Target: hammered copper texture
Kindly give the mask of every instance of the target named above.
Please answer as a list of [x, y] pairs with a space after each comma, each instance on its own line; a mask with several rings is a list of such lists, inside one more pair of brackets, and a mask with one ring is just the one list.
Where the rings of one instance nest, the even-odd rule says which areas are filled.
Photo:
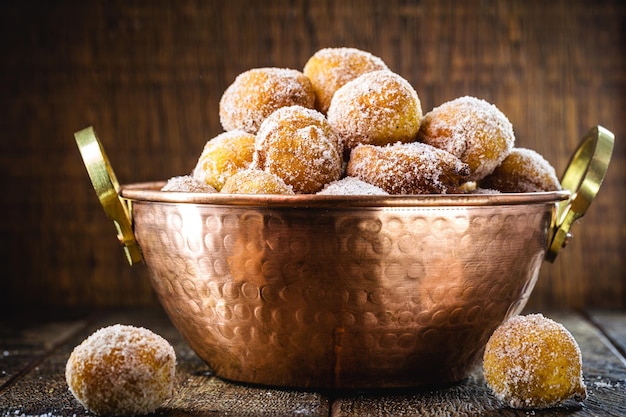
[[544, 255], [554, 205], [546, 204], [481, 207], [364, 208], [354, 209], [311, 208], [299, 210], [142, 202], [133, 203], [135, 233], [151, 276], [152, 284], [170, 318], [189, 343], [220, 377], [249, 383], [310, 388], [382, 388], [441, 384], [462, 380], [477, 365], [490, 334], [504, 319], [522, 310], [535, 283]]

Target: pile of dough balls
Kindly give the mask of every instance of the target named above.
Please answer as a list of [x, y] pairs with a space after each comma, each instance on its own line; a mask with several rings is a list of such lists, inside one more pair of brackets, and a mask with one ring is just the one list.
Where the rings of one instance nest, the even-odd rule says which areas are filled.
[[418, 93], [408, 81], [390, 69], [381, 58], [356, 48], [338, 47], [321, 49], [308, 59], [302, 70], [270, 67], [254, 68], [239, 74], [224, 92], [219, 102], [219, 118], [224, 131], [207, 142], [191, 174], [170, 180], [163, 191], [262, 194], [331, 194], [336, 195], [443, 194], [477, 192], [520, 192], [553, 191], [561, 188], [554, 169], [542, 156], [531, 150], [516, 147], [512, 125], [504, 114], [494, 105], [476, 97], [461, 97], [444, 103], [424, 114]]
[[571, 398], [582, 402], [586, 397], [586, 389], [582, 374], [582, 358], [577, 342], [564, 326], [540, 314], [532, 314], [524, 316], [515, 316], [497, 328], [486, 345], [483, 366], [485, 380], [496, 396], [513, 408], [526, 409], [542, 409], [556, 406]]
[[66, 365], [65, 377], [71, 393], [88, 410], [99, 415], [111, 415], [128, 416], [149, 414], [154, 411], [173, 395], [175, 376], [176, 358], [174, 349], [165, 339], [145, 328], [119, 324], [102, 328], [92, 334], [73, 350]]

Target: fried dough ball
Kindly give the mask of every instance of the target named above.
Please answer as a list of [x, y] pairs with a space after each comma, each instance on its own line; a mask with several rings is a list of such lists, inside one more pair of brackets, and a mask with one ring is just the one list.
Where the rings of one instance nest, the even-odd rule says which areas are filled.
[[238, 75], [234, 81], [224, 92], [219, 103], [219, 114], [221, 123], [225, 131], [239, 129], [253, 134], [257, 132], [263, 120], [276, 110], [282, 107], [294, 105], [300, 105], [304, 107], [313, 108], [315, 103], [315, 93], [309, 79], [301, 72], [294, 69], [265, 67], [251, 69]]
[[215, 190], [220, 191], [228, 177], [240, 170], [249, 168], [253, 159], [255, 136], [239, 129], [221, 133], [207, 142], [204, 147], [192, 175], [197, 180], [212, 186]]
[[461, 184], [465, 183], [469, 172], [469, 167], [453, 155], [448, 152], [423, 143], [414, 142], [412, 143], [398, 143], [386, 146], [360, 145], [353, 149], [347, 167], [347, 174], [379, 187], [391, 194], [414, 194], [447, 193], [456, 192]]
[[66, 365], [65, 376], [70, 390], [77, 400], [88, 410], [98, 415], [141, 415], [151, 413], [173, 395], [176, 360], [174, 349], [166, 340], [149, 330], [144, 328], [118, 324], [97, 330], [73, 350]]
[[296, 193], [315, 193], [321, 190], [325, 184], [339, 179], [342, 173], [343, 152], [340, 140], [324, 116], [318, 111], [298, 106], [282, 107], [268, 117], [262, 124], [256, 137], [253, 167], [278, 175], [285, 183], [291, 186]]
[[330, 105], [331, 100], [336, 91], [346, 83], [365, 73], [380, 70], [385, 70], [389, 68], [380, 58], [369, 53], [355, 48], [340, 47], [338, 48], [325, 48], [318, 51], [312, 56], [308, 60], [303, 69], [304, 75], [308, 77], [312, 84], [316, 95], [315, 102], [315, 108], [324, 114], [326, 114]]
[[346, 149], [353, 149], [359, 144], [385, 145], [397, 142], [410, 142], [415, 140], [420, 124], [422, 113], [421, 103], [417, 93], [407, 80], [389, 70], [382, 70], [366, 73], [347, 83], [337, 90], [331, 101], [327, 116], [329, 122], [338, 133]]
[[211, 186], [195, 179], [191, 176], [187, 175], [188, 176], [178, 176], [170, 178], [167, 182], [161, 189], [161, 191], [174, 192], [203, 193], [216, 193], [217, 191]]
[[515, 139], [512, 125], [505, 115], [494, 105], [484, 100], [473, 97], [465, 96], [444, 103], [424, 115], [418, 135], [418, 140], [431, 145], [448, 151], [470, 166], [470, 181], [478, 181], [490, 174], [503, 160], [513, 148]]
[[534, 150], [523, 148], [514, 148], [509, 154], [493, 172], [481, 181], [481, 187], [490, 188], [503, 192], [529, 192], [556, 191], [561, 189], [561, 184], [552, 165], [540, 154]]
[[586, 397], [586, 390], [582, 374], [582, 357], [577, 343], [570, 333], [560, 324], [540, 314], [513, 317], [496, 329], [487, 344], [484, 356], [484, 376], [487, 383], [496, 396], [513, 408], [541, 409], [556, 406], [571, 398], [582, 402]]
[[228, 179], [222, 188], [221, 193], [239, 194], [274, 194], [293, 195], [294, 193], [291, 187], [284, 182], [281, 178], [274, 174], [260, 170], [254, 169], [247, 169], [239, 171], [228, 178]]
[[334, 181], [326, 185], [323, 190], [317, 193], [319, 195], [388, 195], [388, 193], [381, 188], [361, 180], [357, 178], [348, 176], [336, 181]]

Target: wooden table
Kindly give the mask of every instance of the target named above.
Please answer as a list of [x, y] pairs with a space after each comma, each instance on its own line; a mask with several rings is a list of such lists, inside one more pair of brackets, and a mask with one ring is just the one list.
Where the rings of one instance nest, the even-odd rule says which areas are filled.
[[626, 311], [596, 311], [543, 313], [565, 325], [578, 341], [582, 352], [584, 376], [589, 395], [583, 403], [569, 401], [560, 407], [547, 410], [527, 411], [509, 409], [497, 400], [486, 386], [479, 368], [465, 382], [439, 390], [413, 390], [359, 393], [316, 392], [249, 386], [224, 381], [212, 375], [211, 371], [188, 347], [160, 309], [110, 311], [54, 318], [47, 314], [0, 320], [0, 416], [76, 416], [91, 415], [71, 396], [64, 379], [64, 368], [72, 349], [96, 329], [110, 324], [121, 323], [147, 327], [169, 340], [175, 348], [178, 360], [177, 373], [178, 388], [174, 397], [156, 412], [163, 416], [474, 416], [626, 416]]

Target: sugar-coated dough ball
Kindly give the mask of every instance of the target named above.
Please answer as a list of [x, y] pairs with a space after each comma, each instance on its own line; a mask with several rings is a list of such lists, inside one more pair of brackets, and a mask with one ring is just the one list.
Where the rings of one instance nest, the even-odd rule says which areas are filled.
[[513, 148], [509, 154], [493, 172], [481, 181], [481, 187], [490, 188], [503, 192], [517, 192], [521, 193], [528, 192], [556, 191], [561, 189], [561, 184], [552, 165], [540, 154], [534, 150], [523, 148]]
[[379, 57], [375, 56], [368, 52], [354, 48], [342, 47], [335, 48], [325, 48], [318, 51], [312, 56], [308, 60], [304, 67], [303, 72], [310, 80], [312, 84], [316, 95], [315, 104], [315, 108], [326, 115], [332, 98], [335, 93], [341, 86], [363, 74], [369, 72], [388, 69], [387, 65]]
[[114, 325], [97, 330], [73, 350], [67, 362], [65, 374], [67, 383], [71, 392], [84, 407], [95, 414], [104, 415], [141, 415], [151, 413], [173, 395], [176, 360], [174, 349], [166, 340], [148, 329], [125, 325]]
[[192, 176], [188, 175], [186, 176], [178, 176], [170, 178], [167, 182], [161, 189], [161, 191], [174, 192], [203, 193], [216, 193], [217, 191], [211, 186], [195, 179]]
[[272, 114], [263, 122], [256, 137], [253, 167], [264, 170], [277, 175], [297, 193], [306, 193], [311, 194], [319, 191], [328, 183], [339, 179], [342, 173], [343, 151], [339, 138], [323, 115], [318, 111], [298, 106], [282, 107]]
[[424, 115], [418, 135], [418, 140], [448, 151], [470, 166], [470, 181], [477, 181], [488, 175], [497, 167], [513, 148], [515, 139], [512, 125], [506, 116], [494, 105], [484, 100], [473, 97], [465, 96], [444, 103]]
[[320, 195], [390, 195], [381, 188], [354, 177], [347, 176], [339, 180], [331, 182], [324, 187], [325, 188], [316, 194]]
[[239, 194], [272, 194], [293, 195], [294, 193], [291, 187], [284, 182], [280, 177], [272, 173], [254, 169], [249, 169], [240, 171], [229, 177], [220, 193]]
[[414, 142], [412, 143], [398, 143], [386, 146], [360, 145], [352, 150], [347, 168], [347, 174], [379, 187], [390, 194], [435, 194], [457, 192], [461, 184], [465, 183], [469, 170], [468, 166], [448, 152], [423, 143]]
[[263, 120], [276, 110], [282, 107], [294, 105], [299, 105], [304, 107], [313, 108], [315, 103], [315, 93], [309, 79], [299, 70], [284, 68], [265, 67], [251, 69], [238, 75], [234, 81], [224, 92], [219, 103], [219, 114], [221, 123], [225, 131], [239, 129], [253, 134], [257, 132]]
[[483, 366], [485, 380], [496, 396], [513, 408], [538, 409], [556, 406], [571, 398], [582, 402], [586, 397], [586, 390], [582, 374], [582, 358], [578, 345], [572, 335], [560, 324], [540, 314], [531, 314], [524, 316], [515, 316], [504, 323], [493, 333], [486, 346]]
[[205, 183], [220, 191], [227, 179], [237, 171], [249, 168], [253, 159], [255, 135], [237, 129], [221, 133], [206, 143], [193, 171], [193, 177], [197, 180]]
[[337, 132], [347, 149], [352, 149], [359, 144], [383, 145], [399, 142], [409, 142], [414, 141], [418, 132], [422, 116], [421, 103], [417, 93], [407, 80], [390, 70], [380, 70], [366, 73], [350, 81], [337, 90], [331, 101], [327, 116], [329, 122]]

